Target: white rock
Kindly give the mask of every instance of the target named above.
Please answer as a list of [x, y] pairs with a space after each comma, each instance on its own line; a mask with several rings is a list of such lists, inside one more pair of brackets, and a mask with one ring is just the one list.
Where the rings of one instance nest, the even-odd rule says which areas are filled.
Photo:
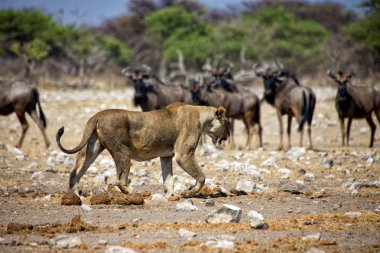
[[6, 145], [6, 147], [7, 151], [16, 156], [19, 155], [24, 155], [22, 151], [22, 150], [19, 149], [15, 147], [9, 146], [11, 145]]
[[188, 238], [188, 239], [192, 238], [196, 236], [196, 233], [193, 232], [185, 229], [183, 229], [182, 228], [178, 230], [178, 233], [181, 238]]
[[131, 175], [135, 175], [141, 177], [147, 177], [149, 175], [149, 171], [144, 169], [139, 170], [133, 171], [135, 172]]
[[275, 161], [275, 158], [272, 157], [262, 162], [260, 165], [266, 167], [272, 167], [276, 168], [278, 167]]
[[261, 192], [268, 191], [269, 189], [266, 184], [256, 184], [256, 190], [257, 192]]
[[120, 246], [111, 246], [107, 248], [104, 252], [107, 253], [137, 253], [136, 251], [130, 248], [128, 248]]
[[361, 127], [360, 130], [361, 135], [362, 134], [366, 134], [368, 132], [368, 128], [366, 127]]
[[154, 194], [153, 193], [152, 200], [154, 202], [164, 202], [162, 201], [166, 200], [164, 196], [161, 194], [156, 194], [158, 193]]
[[67, 236], [57, 236], [59, 237], [52, 238], [49, 242], [50, 245], [54, 248], [65, 249], [77, 247], [81, 245], [82, 243], [81, 239], [79, 237]]
[[292, 147], [291, 149], [286, 152], [286, 155], [293, 159], [293, 160], [297, 160], [298, 159], [306, 153], [306, 148], [304, 147]]
[[240, 181], [237, 183], [236, 190], [240, 191], [244, 191], [246, 193], [251, 193], [255, 191], [256, 184], [254, 182], [250, 181]]
[[44, 197], [43, 196], [43, 200], [50, 201], [51, 199], [51, 194], [47, 195]]
[[244, 153], [240, 152], [236, 152], [233, 156], [234, 159], [236, 160], [240, 160], [244, 155]]
[[347, 212], [343, 215], [350, 217], [359, 217], [363, 214], [360, 212]]
[[235, 222], [239, 222], [241, 218], [242, 210], [240, 207], [235, 206], [227, 204], [224, 204], [220, 209], [209, 214], [206, 220], [207, 223], [224, 223]]
[[207, 241], [205, 244], [206, 246], [216, 248], [230, 249], [230, 250], [234, 249], [234, 242], [225, 240], [220, 240], [216, 241]]
[[230, 170], [230, 162], [229, 162], [226, 160], [222, 160], [220, 161], [215, 163], [214, 166], [215, 166], [217, 170], [224, 171], [228, 170], [229, 168]]
[[175, 184], [174, 185], [174, 192], [182, 192], [187, 190], [189, 188], [185, 186], [185, 185], [181, 183], [177, 183]]
[[315, 179], [315, 175], [312, 173], [307, 173], [304, 175], [305, 181], [310, 182], [314, 181]]
[[198, 209], [190, 199], [188, 199], [184, 201], [176, 204], [176, 211], [186, 212], [190, 211], [194, 211], [198, 210]]
[[321, 234], [319, 233], [315, 233], [317, 234], [313, 234], [307, 235], [302, 237], [302, 240], [320, 240], [321, 236]]
[[264, 220], [264, 217], [258, 212], [253, 210], [249, 210], [248, 214], [248, 218], [251, 219]]
[[37, 162], [33, 162], [26, 168], [29, 170], [35, 170], [38, 166]]
[[141, 186], [146, 184], [149, 183], [150, 180], [149, 177], [142, 177], [140, 178], [134, 178], [129, 185], [134, 186]]
[[102, 245], [107, 245], [108, 243], [108, 241], [106, 240], [101, 239], [97, 241], [97, 244]]
[[236, 239], [236, 237], [229, 235], [224, 234], [222, 235], [218, 235], [217, 238], [223, 240], [231, 241], [235, 241]]
[[290, 174], [291, 172], [291, 170], [286, 168], [281, 168], [277, 170], [277, 173], [286, 174]]
[[87, 171], [88, 173], [93, 175], [98, 173], [98, 171], [97, 167], [93, 166], [90, 166]]
[[45, 179], [46, 178], [45, 174], [41, 171], [37, 171], [39, 172], [34, 172], [31, 177], [32, 180], [41, 181]]
[[85, 204], [82, 204], [81, 206], [82, 210], [87, 211], [91, 211], [92, 209], [89, 205]]
[[203, 144], [200, 149], [200, 152], [201, 156], [204, 156], [213, 154], [218, 152], [218, 151], [215, 146], [206, 144]]

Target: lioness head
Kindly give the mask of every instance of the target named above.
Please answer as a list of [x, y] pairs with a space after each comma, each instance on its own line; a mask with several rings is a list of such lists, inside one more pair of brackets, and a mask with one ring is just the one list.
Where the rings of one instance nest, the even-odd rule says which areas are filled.
[[224, 107], [220, 107], [216, 110], [215, 114], [214, 119], [211, 121], [209, 131], [208, 129], [207, 134], [211, 137], [214, 144], [221, 144], [221, 142], [227, 140], [227, 139], [230, 135], [230, 124], [226, 116], [226, 110]]

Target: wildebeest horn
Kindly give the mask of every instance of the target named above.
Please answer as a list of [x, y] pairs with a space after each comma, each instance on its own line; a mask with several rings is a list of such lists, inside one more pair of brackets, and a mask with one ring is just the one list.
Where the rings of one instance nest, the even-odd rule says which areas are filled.
[[281, 71], [283, 68], [283, 64], [281, 62], [275, 61], [275, 64], [278, 69], [277, 70], [277, 71]]
[[262, 65], [258, 63], [256, 63], [252, 66], [252, 70], [255, 72], [256, 76], [260, 76], [264, 73], [261, 72], [263, 71], [257, 68], [260, 66]]
[[151, 74], [150, 73], [152, 69], [151, 67], [145, 64], [143, 64], [142, 67], [146, 72], [147, 74]]
[[354, 76], [356, 75], [356, 71], [354, 68], [354, 70], [350, 72], [350, 73], [347, 77], [350, 79]]
[[326, 73], [327, 75], [328, 76], [334, 79], [336, 79], [336, 76], [331, 72], [331, 68], [329, 68]]
[[127, 76], [130, 76], [131, 75], [130, 70], [131, 70], [131, 66], [128, 66], [124, 68], [121, 70], [121, 73]]

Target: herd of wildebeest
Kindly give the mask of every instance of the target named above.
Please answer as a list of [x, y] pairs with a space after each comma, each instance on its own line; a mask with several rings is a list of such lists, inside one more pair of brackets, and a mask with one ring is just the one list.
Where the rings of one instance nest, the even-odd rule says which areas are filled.
[[[304, 126], [306, 122], [309, 141], [309, 148], [313, 149], [311, 124], [317, 99], [312, 89], [301, 84], [295, 75], [283, 68], [282, 64], [274, 63], [254, 64], [253, 69], [257, 77], [262, 77], [264, 88], [264, 93], [261, 99], [255, 91], [249, 88], [235, 84], [231, 67], [215, 67], [204, 72], [196, 78], [186, 78], [186, 84], [176, 84], [164, 83], [155, 75], [151, 73], [151, 69], [145, 65], [138, 67], [126, 67], [121, 72], [133, 82], [135, 92], [133, 101], [136, 106], [141, 107], [142, 112], [161, 109], [175, 102], [181, 102], [189, 104], [219, 107], [223, 105], [227, 110], [227, 115], [231, 122], [231, 136], [229, 140], [234, 148], [233, 127], [233, 119], [240, 119], [244, 123], [248, 136], [246, 146], [251, 150], [253, 133], [257, 133], [259, 146], [262, 147], [262, 127], [260, 121], [260, 104], [265, 101], [275, 108], [279, 124], [279, 150], [283, 149], [283, 133], [284, 129], [282, 116], [287, 114], [288, 149], [291, 145], [291, 132], [292, 118], [295, 117], [299, 125], [300, 139], [299, 145], [302, 146]], [[345, 74], [341, 71], [334, 73], [329, 69], [326, 75], [336, 82], [337, 86], [335, 105], [339, 120], [342, 146], [349, 145], [351, 123], [353, 119], [366, 119], [370, 129], [370, 138], [369, 147], [373, 147], [376, 127], [372, 117], [373, 112], [380, 124], [380, 90], [372, 86], [364, 86], [353, 84], [351, 80], [354, 73]], [[29, 126], [25, 114], [28, 113], [41, 131], [47, 148], [50, 142], [45, 132], [46, 124], [46, 118], [42, 109], [37, 88], [23, 81], [16, 81], [0, 80], [0, 115], [8, 115], [15, 112], [21, 124], [21, 135], [16, 145], [20, 149]], [[345, 119], [347, 119], [347, 123], [345, 127]]]

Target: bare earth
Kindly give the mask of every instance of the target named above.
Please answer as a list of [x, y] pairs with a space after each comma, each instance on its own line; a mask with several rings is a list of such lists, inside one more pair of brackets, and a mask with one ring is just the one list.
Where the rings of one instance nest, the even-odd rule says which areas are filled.
[[[83, 206], [62, 206], [61, 199], [68, 187], [68, 177], [76, 155], [65, 155], [59, 151], [55, 143], [55, 134], [58, 128], [64, 125], [66, 130], [61, 142], [67, 147], [72, 147], [79, 143], [85, 122], [97, 111], [108, 108], [138, 109], [131, 104], [133, 90], [97, 91], [59, 91], [41, 90], [42, 105], [48, 120], [48, 135], [53, 144], [50, 150], [45, 149], [42, 137], [34, 123], [28, 118], [31, 125], [21, 152], [12, 148], [19, 136], [19, 124], [15, 115], [0, 118], [0, 252], [40, 252], [63, 251], [50, 241], [62, 234], [81, 239], [81, 244], [65, 251], [103, 252], [113, 246], [122, 246], [138, 252], [305, 252], [380, 252], [380, 128], [379, 123], [373, 150], [368, 148], [370, 131], [365, 121], [353, 121], [350, 148], [340, 148], [339, 126], [334, 105], [335, 90], [331, 88], [316, 88], [317, 106], [314, 118], [313, 131], [314, 151], [298, 147], [299, 134], [295, 130], [297, 124], [293, 121], [293, 149], [278, 152], [278, 124], [274, 109], [267, 104], [263, 105], [262, 114], [264, 149], [244, 150], [246, 136], [242, 123], [236, 121], [236, 149], [227, 147], [210, 151], [211, 141], [199, 148], [197, 157], [208, 179], [210, 191], [191, 199], [199, 210], [184, 212], [176, 211], [176, 205], [185, 200], [165, 201], [152, 201], [153, 194], [163, 194], [159, 160], [133, 163], [131, 173], [134, 191], [145, 194], [144, 205], [90, 205], [91, 196], [107, 190], [107, 184], [115, 182], [115, 172], [110, 156], [106, 151], [100, 156], [80, 183]], [[242, 217], [238, 223], [208, 224], [206, 220], [208, 214], [220, 208], [224, 203], [242, 208]], [[267, 229], [251, 229], [247, 215], [249, 210], [260, 212], [269, 226]], [[237, 195], [230, 193], [240, 181], [250, 181], [256, 183], [255, 191], [246, 195]], [[188, 186], [193, 182], [176, 164], [174, 169], [177, 184]], [[229, 241], [233, 243], [232, 249], [212, 247], [207, 241]], [[180, 237], [178, 232], [181, 228], [194, 232], [195, 236], [190, 239]], [[216, 194], [211, 190], [216, 185], [222, 186], [226, 194]], [[303, 236], [320, 234], [320, 239], [302, 239]], [[305, 188], [299, 192], [293, 190], [296, 181]], [[205, 204], [211, 199], [215, 201], [214, 207]], [[304, 146], [309, 144], [305, 131]]]

